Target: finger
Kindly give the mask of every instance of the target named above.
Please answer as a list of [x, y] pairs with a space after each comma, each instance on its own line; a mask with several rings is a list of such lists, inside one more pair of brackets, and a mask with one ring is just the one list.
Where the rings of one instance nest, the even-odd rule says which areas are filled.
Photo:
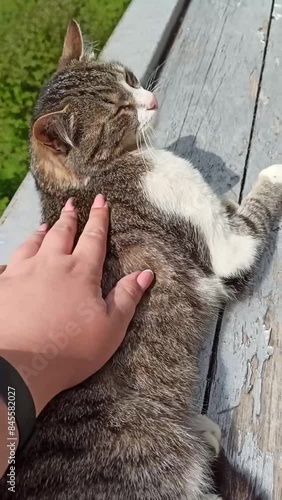
[[110, 293], [106, 299], [106, 301], [108, 308], [108, 314], [113, 325], [118, 326], [126, 332], [129, 324], [133, 317], [136, 308], [144, 293], [152, 283], [154, 278], [154, 273], [150, 270], [145, 270], [145, 271], [133, 273], [121, 279]]
[[62, 211], [59, 219], [48, 232], [41, 247], [40, 252], [46, 254], [51, 252], [62, 254], [71, 254], [77, 229], [77, 213], [74, 207], [71, 197], [66, 203]]
[[8, 267], [24, 260], [33, 256], [37, 253], [41, 246], [43, 242], [46, 235], [48, 227], [45, 223], [40, 226], [38, 230], [29, 236], [26, 241], [15, 250], [12, 255], [9, 263], [7, 267]]
[[89, 264], [90, 272], [95, 275], [99, 281], [101, 280], [104, 261], [105, 259], [107, 247], [107, 240], [109, 221], [109, 213], [107, 204], [105, 199], [101, 194], [97, 195], [91, 208], [89, 218], [81, 235], [73, 253], [75, 255]]

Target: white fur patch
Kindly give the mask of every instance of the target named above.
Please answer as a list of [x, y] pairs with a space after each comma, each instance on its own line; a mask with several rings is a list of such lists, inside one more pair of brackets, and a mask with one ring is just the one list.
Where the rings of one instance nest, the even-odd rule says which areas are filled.
[[154, 150], [154, 156], [148, 153], [148, 161], [153, 163], [153, 168], [145, 174], [142, 180], [142, 185], [146, 196], [150, 202], [161, 210], [164, 214], [180, 216], [189, 221], [198, 228], [206, 239], [210, 252], [214, 272], [221, 277], [229, 277], [242, 270], [247, 270], [254, 261], [256, 250], [256, 240], [251, 236], [238, 234], [232, 231], [224, 214], [221, 203], [200, 174], [189, 162], [169, 152], [160, 150]]
[[280, 164], [276, 164], [271, 166], [270, 166], [261, 171], [259, 175], [259, 178], [266, 178], [272, 182], [273, 183], [282, 183], [282, 165]]
[[206, 305], [207, 307], [211, 306], [213, 308], [218, 306], [218, 300], [228, 300], [229, 296], [225, 287], [220, 277], [216, 276], [210, 277], [203, 277], [199, 280], [198, 285], [198, 289], [201, 295], [202, 296], [206, 297]]

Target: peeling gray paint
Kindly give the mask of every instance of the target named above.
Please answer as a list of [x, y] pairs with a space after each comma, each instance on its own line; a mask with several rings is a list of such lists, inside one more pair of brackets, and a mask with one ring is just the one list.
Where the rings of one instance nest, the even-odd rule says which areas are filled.
[[253, 461], [253, 457], [256, 456], [256, 467], [257, 489], [257, 494], [259, 494], [262, 487], [269, 499], [272, 499], [273, 491], [274, 473], [273, 475], [274, 461], [273, 453], [268, 452], [262, 452], [258, 444], [255, 434], [249, 431], [245, 434], [239, 431], [238, 448], [237, 456], [234, 455], [233, 460], [234, 465], [240, 461], [244, 470], [244, 471], [249, 473], [252, 478], [254, 472]]
[[[269, 500], [282, 500], [281, 452], [282, 434], [280, 422], [282, 393], [282, 352], [281, 348], [282, 318], [282, 234], [281, 225], [270, 236], [265, 255], [258, 271], [252, 293], [248, 299], [243, 302], [227, 308], [221, 330], [217, 360], [217, 368], [213, 381], [208, 412], [210, 416], [217, 420], [223, 432], [223, 445], [233, 463], [243, 470], [247, 470], [266, 490]], [[281, 57], [282, 35], [281, 22], [274, 19], [271, 24], [270, 36], [264, 69], [248, 162], [244, 195], [248, 193], [262, 169], [274, 163], [282, 163], [282, 73], [280, 61]], [[267, 3], [261, 2], [260, 8], [262, 12]], [[282, 13], [281, 5], [274, 7]], [[227, 408], [235, 408], [229, 412], [223, 412]], [[264, 13], [265, 25], [268, 16]], [[270, 13], [271, 2], [267, 4]], [[264, 26], [262, 21], [258, 26]]]

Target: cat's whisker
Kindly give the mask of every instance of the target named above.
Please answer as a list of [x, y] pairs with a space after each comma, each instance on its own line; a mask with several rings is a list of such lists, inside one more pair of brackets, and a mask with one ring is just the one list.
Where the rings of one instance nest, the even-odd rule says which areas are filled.
[[[147, 89], [150, 90], [150, 88], [155, 82], [159, 80], [158, 73], [161, 68], [165, 63], [167, 59], [165, 60], [155, 68], [148, 80], [146, 86]], [[156, 77], [153, 82], [153, 78], [155, 77], [156, 75]]]
[[138, 152], [140, 155], [143, 163], [146, 168], [146, 163], [144, 155], [144, 150], [142, 146], [142, 141], [143, 133], [141, 128], [140, 133], [138, 133], [136, 139], [137, 137], [137, 146]]
[[[148, 134], [148, 140], [150, 143], [152, 150], [153, 152], [155, 149], [153, 143], [152, 135], [151, 137], [149, 133]], [[156, 157], [155, 153], [154, 152], [154, 157]], [[152, 132], [152, 130], [148, 131], [151, 132]], [[156, 133], [155, 136], [156, 138]]]
[[153, 87], [151, 91], [154, 92], [158, 91], [163, 88], [166, 82], [166, 80], [159, 80], [161, 81], [157, 81], [156, 85]]
[[152, 85], [154, 84], [155, 80], [153, 80], [153, 76], [151, 75], [149, 79], [146, 83], [144, 87], [145, 87], [146, 90], [150, 91]]
[[[150, 140], [151, 140], [151, 145], [152, 143], [152, 139], [151, 135], [152, 136], [155, 138], [157, 137], [156, 130], [155, 132], [154, 125], [152, 124], [150, 124], [147, 130], [147, 134]], [[154, 148], [153, 144], [152, 147]]]
[[[152, 91], [151, 88], [151, 86], [153, 86], [155, 82], [159, 80], [158, 76], [155, 75], [157, 75], [157, 74], [164, 64], [166, 63], [167, 59], [166, 59], [154, 69], [145, 86], [146, 89], [150, 91]], [[153, 78], [155, 77], [156, 76], [156, 77], [153, 82]]]
[[157, 134], [155, 129], [153, 125], [151, 125], [148, 131], [150, 134], [151, 132], [153, 136], [156, 137], [157, 137]]
[[150, 91], [151, 86], [154, 85], [154, 84], [156, 80], [155, 76], [158, 68], [155, 68], [155, 69], [151, 74], [146, 84], [145, 83], [145, 88]]
[[152, 92], [153, 92], [153, 90], [158, 83], [158, 79], [156, 79], [152, 80], [152, 81], [149, 88], [147, 89]]
[[144, 143], [146, 148], [147, 148], [146, 140], [145, 137], [144, 130], [142, 127], [141, 131], [142, 139]]
[[144, 140], [149, 154], [153, 160], [157, 161], [156, 155], [154, 153], [154, 149], [152, 145], [151, 140], [149, 136], [149, 135], [145, 129], [144, 134]]
[[87, 39], [84, 43], [85, 52], [89, 53], [87, 54], [91, 54], [91, 53], [96, 57], [101, 51], [100, 42], [96, 41], [92, 42], [88, 40]]
[[162, 89], [166, 81], [164, 80], [156, 80], [152, 82], [149, 90], [151, 91], [149, 92], [157, 92], [155, 91]]

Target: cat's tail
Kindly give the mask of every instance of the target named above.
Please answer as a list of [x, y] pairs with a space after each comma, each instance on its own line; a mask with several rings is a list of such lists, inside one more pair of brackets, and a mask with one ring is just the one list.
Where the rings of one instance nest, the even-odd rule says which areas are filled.
[[268, 500], [268, 496], [259, 488], [255, 480], [252, 480], [244, 471], [240, 471], [231, 464], [222, 450], [219, 455], [219, 456], [214, 464], [214, 473], [216, 492], [221, 496], [223, 500]]

